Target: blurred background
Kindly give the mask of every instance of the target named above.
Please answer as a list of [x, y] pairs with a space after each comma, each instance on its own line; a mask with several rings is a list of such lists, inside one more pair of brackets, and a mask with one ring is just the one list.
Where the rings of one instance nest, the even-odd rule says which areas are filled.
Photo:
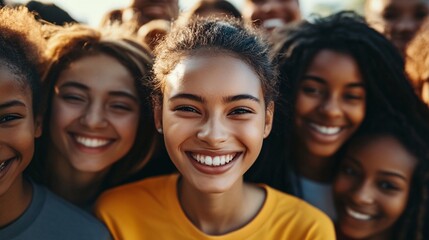
[[[80, 22], [88, 24], [92, 26], [97, 26], [99, 23], [104, 13], [112, 9], [123, 7], [129, 5], [130, 0], [90, 0], [92, 1], [84, 0], [39, 0], [39, 2], [49, 3], [53, 3], [67, 11], [73, 18]], [[354, 10], [362, 14], [364, 0], [300, 0], [300, 8], [305, 18], [310, 18], [312, 14], [317, 14], [323, 16], [329, 15], [330, 13], [345, 9], [350, 10]], [[179, 0], [180, 6], [182, 11], [186, 10], [196, 2], [196, 0]], [[245, 0], [229, 0], [240, 10]], [[5, 3], [25, 3], [29, 0], [6, 0]]]

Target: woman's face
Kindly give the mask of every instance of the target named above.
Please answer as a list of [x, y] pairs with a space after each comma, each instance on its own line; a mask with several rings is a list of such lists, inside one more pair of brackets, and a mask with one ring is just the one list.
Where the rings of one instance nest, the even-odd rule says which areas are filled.
[[158, 128], [162, 128], [166, 147], [171, 159], [185, 179], [185, 183], [202, 192], [209, 193], [219, 193], [228, 191], [242, 181], [242, 176], [255, 161], [261, 149], [263, 140], [269, 133], [271, 129], [273, 110], [273, 105], [266, 106], [260, 80], [253, 70], [243, 61], [230, 56], [204, 56], [189, 57], [182, 60], [166, 78], [162, 106], [158, 106], [155, 111], [155, 120]]
[[301, 79], [298, 87], [295, 108], [295, 133], [301, 149], [310, 155], [321, 158], [332, 156], [341, 146], [358, 128], [364, 119], [366, 106], [366, 93], [364, 83], [357, 65], [354, 59], [349, 55], [329, 50], [321, 50], [314, 58], [309, 67]]
[[371, 237], [374, 239], [388, 239], [390, 233], [394, 224], [402, 214], [406, 207], [410, 190], [411, 182], [416, 163], [415, 157], [408, 152], [395, 138], [388, 136], [379, 137], [363, 138], [353, 144], [346, 153], [341, 165], [340, 170], [334, 184], [334, 192], [338, 214], [338, 227], [342, 234], [354, 239], [367, 239]]
[[133, 76], [123, 65], [114, 58], [103, 54], [88, 56], [71, 63], [66, 69], [62, 71], [54, 87], [49, 129], [52, 147], [49, 154], [53, 161], [58, 161], [62, 164], [83, 172], [99, 172], [107, 169], [114, 163], [126, 155], [133, 146], [138, 126], [140, 110], [140, 103]]
[[369, 24], [387, 37], [400, 51], [403, 55], [405, 52], [406, 46], [412, 39], [420, 27], [423, 21], [429, 14], [429, 0], [368, 0], [366, 4], [366, 17]]
[[19, 78], [4, 67], [0, 67], [0, 158], [0, 198], [13, 187], [19, 186], [15, 184], [17, 180], [33, 158], [35, 137], [40, 136], [41, 132], [40, 124], [36, 124], [32, 107], [32, 93], [28, 85], [26, 85]]
[[291, 22], [302, 19], [301, 17], [298, 0], [246, 0], [245, 5], [243, 11], [243, 17], [247, 22], [251, 22], [256, 24], [256, 25], [269, 30], [279, 27]]

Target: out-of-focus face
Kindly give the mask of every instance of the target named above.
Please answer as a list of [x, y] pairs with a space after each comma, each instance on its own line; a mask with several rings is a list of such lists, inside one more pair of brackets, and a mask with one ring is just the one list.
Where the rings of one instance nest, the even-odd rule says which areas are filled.
[[429, 0], [368, 0], [366, 4], [365, 11], [366, 17], [369, 24], [388, 38], [399, 50], [404, 55], [406, 46], [414, 36], [420, 27], [423, 21], [429, 14]]
[[251, 22], [259, 26], [268, 30], [271, 30], [275, 28], [280, 27], [288, 23], [301, 19], [301, 15], [298, 0], [246, 0], [243, 10], [243, 17], [247, 22]]
[[69, 67], [62, 71], [55, 85], [50, 121], [50, 138], [52, 144], [49, 156], [63, 166], [67, 166], [78, 171], [97, 173], [106, 170], [114, 163], [126, 155], [133, 145], [137, 132], [140, 110], [140, 104], [133, 76], [123, 65], [114, 58], [103, 54], [88, 56], [71, 63]]
[[9, 191], [16, 191], [19, 189], [12, 190], [12, 188], [18, 186], [16, 183], [22, 177], [22, 173], [28, 165], [33, 157], [35, 137], [40, 136], [41, 130], [40, 125], [35, 123], [35, 119], [33, 115], [32, 102], [32, 94], [29, 86], [25, 86], [24, 83], [17, 79], [17, 76], [8, 71], [3, 66], [0, 69], [0, 157], [0, 198]]
[[140, 26], [145, 24], [153, 20], [160, 19], [170, 21], [177, 18], [179, 13], [179, 9], [178, 0], [134, 0], [130, 8], [125, 9], [123, 13], [123, 21], [126, 22], [134, 18], [136, 19]]
[[334, 191], [338, 215], [338, 225], [340, 232], [344, 235], [353, 239], [391, 239], [392, 227], [402, 214], [407, 204], [413, 172], [417, 161], [395, 138], [388, 136], [379, 137], [364, 138], [355, 143], [350, 147], [342, 160], [339, 173], [334, 183]]
[[302, 78], [298, 87], [295, 108], [295, 134], [301, 150], [312, 156], [320, 158], [324, 158], [333, 156], [343, 144], [358, 128], [364, 119], [366, 106], [366, 92], [359, 68], [354, 59], [349, 55], [328, 50], [322, 50], [316, 55]]
[[257, 74], [243, 61], [229, 56], [196, 56], [183, 59], [166, 78], [162, 106], [157, 107], [155, 113], [155, 120], [158, 128], [162, 128], [166, 147], [171, 159], [184, 178], [183, 184], [204, 193], [222, 193], [228, 191], [242, 183], [244, 174], [255, 161], [261, 149], [263, 140], [269, 133], [271, 129], [273, 110], [273, 105], [266, 106], [260, 80]]

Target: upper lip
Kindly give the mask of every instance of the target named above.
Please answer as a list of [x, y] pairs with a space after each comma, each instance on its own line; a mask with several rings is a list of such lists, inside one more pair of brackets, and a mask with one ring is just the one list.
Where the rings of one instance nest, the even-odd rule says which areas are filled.
[[230, 154], [231, 155], [235, 155], [241, 151], [226, 151], [224, 150], [220, 151], [216, 151], [198, 150], [189, 150], [185, 152], [187, 152], [191, 154], [198, 154], [207, 156], [211, 156], [212, 157], [226, 155]]
[[69, 133], [73, 136], [77, 136], [81, 137], [94, 139], [107, 140], [114, 140], [114, 138], [110, 137], [103, 136], [97, 135], [92, 135], [84, 134], [73, 132]]

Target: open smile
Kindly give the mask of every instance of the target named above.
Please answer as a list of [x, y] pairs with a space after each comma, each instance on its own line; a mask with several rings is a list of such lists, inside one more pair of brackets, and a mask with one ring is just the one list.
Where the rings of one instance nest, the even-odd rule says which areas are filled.
[[113, 142], [114, 140], [109, 138], [93, 137], [85, 136], [77, 134], [71, 134], [71, 135], [73, 139], [77, 144], [86, 148], [102, 148], [107, 146]]
[[358, 220], [365, 221], [371, 220], [375, 217], [373, 215], [365, 213], [363, 213], [359, 211], [353, 209], [349, 207], [347, 207], [346, 206], [345, 211], [347, 214], [349, 216], [353, 218]]
[[206, 166], [222, 166], [227, 164], [233, 161], [239, 154], [239, 153], [224, 154], [222, 155], [212, 156], [196, 153], [190, 153], [191, 157], [197, 162]]
[[310, 121], [309, 125], [313, 130], [321, 134], [329, 136], [333, 136], [339, 134], [343, 128], [338, 126], [325, 126], [321, 125], [311, 122]]

